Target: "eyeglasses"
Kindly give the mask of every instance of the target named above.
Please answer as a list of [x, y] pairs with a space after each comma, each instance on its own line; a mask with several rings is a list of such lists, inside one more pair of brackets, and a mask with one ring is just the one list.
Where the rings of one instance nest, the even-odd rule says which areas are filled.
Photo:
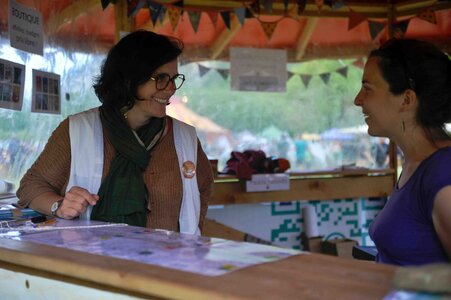
[[155, 77], [150, 77], [150, 80], [154, 80], [156, 84], [156, 89], [162, 91], [160, 90], [165, 90], [168, 86], [171, 81], [174, 85], [176, 90], [180, 88], [183, 84], [185, 80], [185, 75], [181, 74], [177, 74], [172, 77], [169, 74], [165, 73], [161, 73], [154, 76]]

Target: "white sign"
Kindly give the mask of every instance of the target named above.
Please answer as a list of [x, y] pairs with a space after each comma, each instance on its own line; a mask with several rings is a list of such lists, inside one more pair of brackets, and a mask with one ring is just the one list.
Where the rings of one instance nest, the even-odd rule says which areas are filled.
[[60, 114], [61, 110], [60, 83], [60, 76], [57, 74], [40, 71], [33, 69], [32, 78], [33, 78], [32, 97], [32, 103], [31, 110], [32, 112], [47, 113], [56, 114]]
[[38, 11], [19, 4], [13, 0], [9, 0], [9, 16], [8, 25], [9, 29], [10, 45], [15, 48], [28, 52], [43, 55], [43, 23], [42, 14]]
[[279, 92], [286, 92], [286, 83], [288, 78], [286, 69], [287, 59], [287, 54], [286, 50], [261, 49], [249, 48], [230, 48], [231, 90], [250, 91]]
[[9, 109], [16, 110], [20, 111], [22, 109], [24, 89], [25, 79], [25, 66], [20, 64], [15, 63], [7, 60], [0, 59], [0, 108], [4, 108]]
[[253, 174], [251, 180], [246, 182], [246, 192], [255, 192], [268, 191], [285, 190], [289, 190], [290, 185], [289, 176], [288, 174]]

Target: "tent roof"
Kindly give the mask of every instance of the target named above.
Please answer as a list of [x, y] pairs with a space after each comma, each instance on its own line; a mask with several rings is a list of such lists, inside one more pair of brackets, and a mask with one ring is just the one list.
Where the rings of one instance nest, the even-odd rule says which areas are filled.
[[[288, 49], [288, 61], [299, 61], [320, 58], [340, 58], [364, 56], [386, 38], [392, 27], [384, 26], [389, 23], [404, 21], [409, 24], [404, 36], [430, 40], [446, 51], [451, 52], [451, 5], [450, 1], [420, 0], [390, 0], [386, 1], [366, 0], [307, 1], [304, 10], [300, 9], [301, 0], [216, 0], [188, 0], [180, 1], [160, 0], [140, 1], [117, 0], [102, 10], [102, 0], [16, 0], [17, 2], [41, 11], [43, 15], [47, 42], [57, 44], [66, 48], [87, 51], [104, 51], [112, 46], [121, 31], [130, 31], [136, 29], [145, 29], [175, 36], [183, 40], [185, 44], [185, 50], [182, 58], [191, 61], [214, 60], [228, 60], [229, 46], [280, 49]], [[7, 11], [8, 0], [0, 0], [0, 32], [4, 35], [7, 31]], [[160, 20], [153, 24], [150, 19], [152, 14], [147, 2], [163, 6]], [[418, 17], [425, 12], [432, 12], [436, 19], [437, 25]], [[370, 29], [384, 29], [376, 36], [370, 35]], [[133, 4], [138, 5], [131, 17], [127, 17], [127, 9], [132, 12]], [[348, 31], [349, 25], [359, 20], [363, 21]], [[246, 19], [238, 17], [240, 11], [246, 11]], [[196, 19], [199, 23], [196, 32], [193, 28]], [[267, 35], [262, 27], [269, 29]], [[322, 6], [317, 5], [321, 2], [325, 2]]]

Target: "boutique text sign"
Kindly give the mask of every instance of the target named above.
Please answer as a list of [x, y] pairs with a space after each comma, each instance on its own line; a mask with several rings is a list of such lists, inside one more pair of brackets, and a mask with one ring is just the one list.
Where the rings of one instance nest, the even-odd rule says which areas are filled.
[[8, 23], [9, 29], [10, 45], [15, 48], [34, 54], [43, 55], [43, 35], [42, 14], [38, 11], [19, 4], [13, 0], [9, 0], [9, 18]]

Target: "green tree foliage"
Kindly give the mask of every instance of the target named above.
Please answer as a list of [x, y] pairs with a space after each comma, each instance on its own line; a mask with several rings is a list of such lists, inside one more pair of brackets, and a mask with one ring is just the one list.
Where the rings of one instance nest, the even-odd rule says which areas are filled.
[[[354, 98], [360, 87], [362, 70], [352, 65], [352, 60], [319, 60], [315, 61], [288, 65], [288, 69], [295, 74], [307, 74], [313, 77], [306, 88], [299, 75], [292, 76], [287, 83], [287, 93], [275, 93], [232, 91], [230, 87], [230, 77], [225, 81], [215, 69], [224, 68], [213, 64], [208, 64], [211, 70], [201, 78], [197, 64], [192, 63], [180, 68], [180, 72], [185, 73], [188, 80], [179, 92], [189, 98], [188, 106], [200, 114], [208, 117], [220, 125], [234, 132], [248, 130], [254, 133], [259, 133], [271, 125], [288, 132], [293, 136], [304, 132], [318, 133], [333, 127], [345, 127], [363, 124], [360, 110], [353, 105]], [[347, 78], [336, 72], [337, 69], [348, 66]], [[318, 75], [324, 73], [330, 73], [329, 81], [326, 85]]]

